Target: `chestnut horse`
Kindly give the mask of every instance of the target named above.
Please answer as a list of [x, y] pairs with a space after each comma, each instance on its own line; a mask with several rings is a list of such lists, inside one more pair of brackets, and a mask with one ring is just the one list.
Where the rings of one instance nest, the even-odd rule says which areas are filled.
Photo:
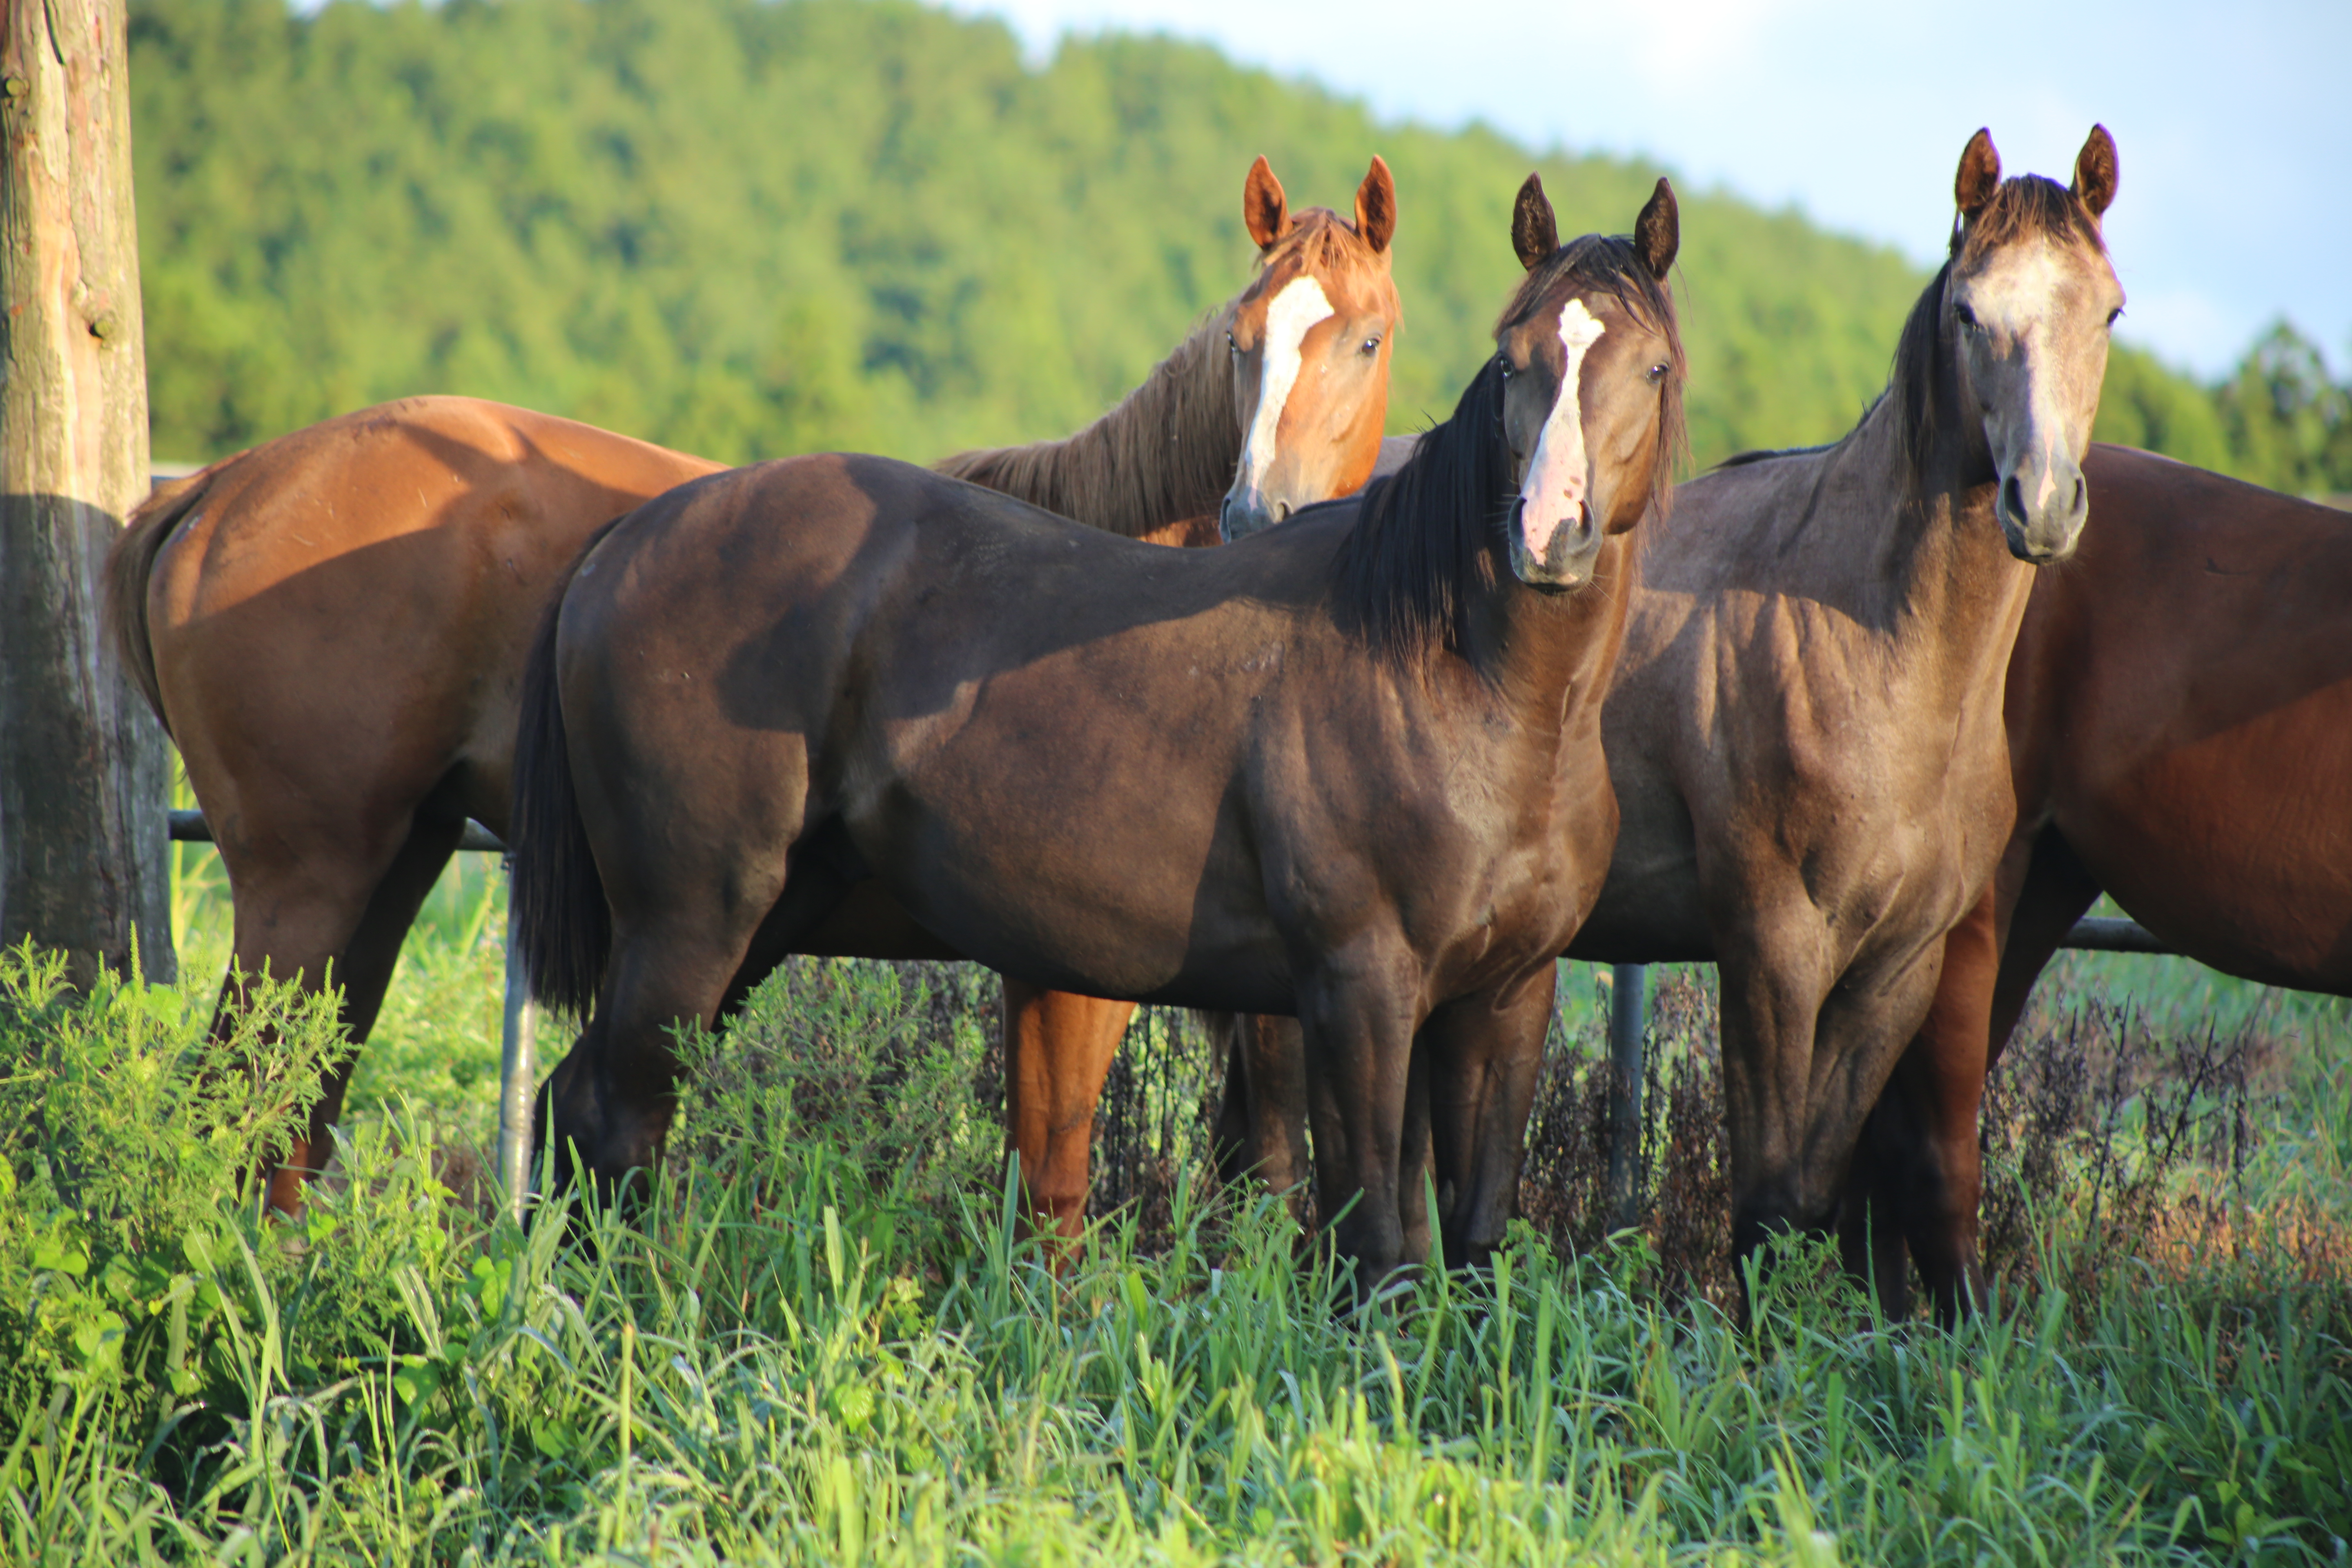
[[2104, 890], [2172, 948], [2222, 971], [2265, 984], [2352, 995], [2352, 642], [2344, 616], [2352, 597], [2352, 516], [2142, 452], [2099, 445], [2084, 465], [2095, 526], [2071, 565], [2037, 582], [2008, 670], [2005, 713], [2017, 818], [1990, 894], [1949, 939], [1936, 1005], [1870, 1121], [1848, 1212], [1848, 1254], [1896, 1310], [1907, 1298], [1906, 1247], [1945, 1320], [1983, 1299], [1978, 1250], [1978, 1114], [1985, 1073], [2012, 1034], [2036, 979], [2074, 922]]
[[1658, 500], [1678, 429], [1680, 357], [1664, 275], [1675, 246], [1672, 197], [1662, 181], [1631, 242], [1591, 237], [1538, 256], [1496, 331], [1500, 349], [1402, 472], [1371, 490], [1213, 552], [1154, 552], [919, 468], [865, 457], [793, 458], [688, 484], [624, 519], [585, 554], [532, 657], [518, 750], [516, 889], [526, 970], [544, 1000], [595, 1015], [545, 1089], [553, 1134], [604, 1183], [650, 1162], [674, 1106], [676, 1025], [718, 1023], [784, 954], [805, 947], [854, 887], [872, 879], [945, 944], [1007, 973], [1075, 992], [1299, 1016], [1318, 1090], [1318, 1134], [1362, 1194], [1335, 1230], [1367, 1286], [1422, 1251], [1429, 1221], [1400, 1180], [1427, 1146], [1450, 1197], [1441, 1221], [1453, 1257], [1494, 1245], [1508, 1215], [1559, 952], [1598, 889], [1616, 818], [1600, 745], [1600, 706], [1623, 618], [1627, 531]]
[[[1673, 516], [1653, 526], [1604, 721], [1608, 761], [1623, 818], [1606, 886], [1569, 954], [1603, 962], [1712, 961], [1719, 964], [1736, 1247], [1745, 1257], [1773, 1229], [1832, 1225], [1864, 1120], [1934, 997], [1946, 937], [1990, 885], [2014, 813], [2000, 712], [2003, 674], [2038, 563], [2067, 557], [2086, 517], [2081, 470], [2120, 293], [2099, 229], [2117, 179], [2113, 141], [2094, 127], [2068, 189], [2033, 175], [2003, 183], [1990, 136], [1979, 131], [1962, 153], [1951, 255], [1907, 319], [1886, 393], [1834, 447], [1741, 458], [1681, 489]], [[1300, 1164], [1300, 1107], [1279, 1098], [1284, 1064], [1263, 1036], [1244, 1037], [1229, 1080], [1276, 1090], [1222, 1123], [1249, 1160], [1280, 1172]]]
[[[474, 399], [429, 396], [330, 419], [215, 464], [139, 508], [109, 561], [107, 607], [120, 655], [175, 741], [231, 879], [236, 925], [222, 1008], [233, 1008], [244, 976], [264, 973], [342, 987], [341, 1021], [356, 1046], [373, 1026], [407, 929], [471, 816], [506, 832], [518, 695], [528, 639], [589, 535], [618, 513], [723, 466], [572, 422]], [[1215, 542], [1215, 516], [1240, 462], [1253, 477], [1247, 505], [1279, 510], [1359, 488], [1371, 467], [1385, 415], [1388, 340], [1399, 313], [1385, 247], [1395, 218], [1393, 184], [1379, 159], [1358, 193], [1356, 229], [1320, 208], [1294, 216], [1262, 157], [1244, 183], [1244, 206], [1261, 257], [1248, 289], [1213, 314], [1119, 406], [1068, 440], [952, 457], [943, 468], [1068, 511], [1088, 524], [1173, 543]], [[347, 1059], [313, 1107], [308, 1130], [268, 1183], [273, 1206], [295, 1209], [302, 1173], [323, 1164], [351, 1068]], [[1325, 315], [1302, 321], [1301, 300], [1319, 298]], [[1267, 321], [1277, 300], [1289, 300], [1287, 326]], [[1286, 374], [1287, 397], [1260, 390]]]

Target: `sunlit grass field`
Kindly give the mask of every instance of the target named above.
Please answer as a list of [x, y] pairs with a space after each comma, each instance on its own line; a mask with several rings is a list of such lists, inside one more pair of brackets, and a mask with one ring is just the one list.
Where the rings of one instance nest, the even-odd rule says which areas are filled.
[[[354, 1086], [342, 1165], [296, 1226], [261, 1220], [234, 1196], [237, 1174], [331, 1040], [318, 1009], [274, 1011], [279, 1072], [246, 1084], [203, 1073], [196, 1050], [227, 944], [226, 904], [207, 849], [180, 848], [180, 987], [63, 996], [21, 955], [0, 973], [0, 1126], [14, 1178], [1, 1199], [0, 1561], [1091, 1563], [2343, 1562], [2352, 1523], [2352, 1058], [2336, 1004], [2263, 992], [2170, 960], [2071, 955], [2044, 986], [2057, 996], [1999, 1115], [1992, 1161], [2022, 1226], [2006, 1246], [1998, 1309], [1956, 1333], [1881, 1320], [1843, 1285], [1826, 1249], [1793, 1249], [1759, 1280], [1751, 1328], [1676, 1259], [1706, 1216], [1675, 1214], [1714, 1154], [1709, 1115], [1670, 1127], [1665, 1086], [1646, 1228], [1614, 1238], [1528, 1226], [1490, 1273], [1432, 1272], [1360, 1311], [1273, 1199], [1212, 1193], [1192, 1157], [1167, 1144], [1156, 1208], [1114, 1214], [1058, 1275], [1012, 1223], [987, 1079], [985, 1014], [880, 966], [802, 963], [764, 990], [732, 1037], [708, 1044], [663, 1179], [642, 1210], [515, 1230], [474, 1174], [493, 1126], [504, 908], [495, 861], [462, 856], [427, 908]], [[1570, 972], [1546, 1126], [1567, 1128], [1599, 1030], [1601, 976]], [[1699, 973], [1660, 974], [1660, 1057], [1698, 1073], [1708, 1059]], [[2181, 1076], [2230, 1046], [2227, 1081]]]

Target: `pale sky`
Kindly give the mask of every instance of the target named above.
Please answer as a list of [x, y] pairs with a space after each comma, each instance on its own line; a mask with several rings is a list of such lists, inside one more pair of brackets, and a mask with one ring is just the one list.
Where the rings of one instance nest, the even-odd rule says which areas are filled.
[[2083, 4], [1998, 0], [1930, 7], [1883, 0], [957, 0], [958, 12], [1002, 16], [1040, 59], [1066, 30], [1161, 31], [1213, 43], [1237, 61], [1316, 80], [1382, 115], [1453, 128], [1477, 118], [1528, 145], [1632, 155], [1699, 186], [1717, 185], [1770, 206], [1792, 204], [1829, 227], [1889, 243], [1924, 265], [1942, 254], [1959, 150], [1978, 125], [1990, 126], [2008, 173], [2039, 172], [2064, 181], [2094, 121], [2116, 134], [2123, 178], [2106, 236], [2129, 299], [2122, 335], [2210, 378], [2231, 367], [2258, 331], [2284, 314], [2321, 344], [2339, 379], [2352, 363], [2352, 0], [2097, 0]]

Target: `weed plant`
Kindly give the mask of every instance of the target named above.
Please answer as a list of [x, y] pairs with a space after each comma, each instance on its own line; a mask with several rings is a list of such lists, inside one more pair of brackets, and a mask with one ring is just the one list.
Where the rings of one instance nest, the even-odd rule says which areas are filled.
[[[1192, 1160], [1171, 1160], [1163, 1243], [1148, 1246], [1130, 1204], [1067, 1256], [1021, 1239], [987, 1102], [986, 1010], [870, 965], [793, 964], [724, 1039], [682, 1041], [699, 1065], [665, 1167], [634, 1211], [550, 1213], [524, 1230], [454, 1182], [446, 1121], [399, 1109], [357, 1121], [299, 1224], [264, 1220], [238, 1193], [238, 1174], [297, 1109], [287, 1089], [334, 1047], [323, 1006], [272, 993], [273, 1053], [211, 1050], [199, 992], [111, 984], [77, 998], [37, 954], [17, 952], [0, 973], [8, 1188], [0, 1197], [10, 1402], [0, 1422], [0, 1559], [24, 1564], [162, 1562], [1771, 1562], [2340, 1561], [2352, 1529], [2352, 1376], [2344, 1273], [2272, 1268], [2254, 1247], [2149, 1256], [2103, 1246], [2080, 1200], [2035, 1209], [2031, 1278], [1958, 1334], [1877, 1320], [1819, 1248], [1791, 1243], [1753, 1279], [1753, 1328], [1735, 1327], [1708, 1277], [1667, 1288], [1668, 1226], [1562, 1247], [1524, 1223], [1489, 1271], [1423, 1271], [1361, 1308], [1272, 1194], [1213, 1195]], [[1651, 1207], [1706, 1205], [1699, 1090], [1665, 1066]], [[2200, 1121], [2175, 1175], [2227, 1146]], [[1706, 1064], [1691, 1027], [1654, 1055]]]

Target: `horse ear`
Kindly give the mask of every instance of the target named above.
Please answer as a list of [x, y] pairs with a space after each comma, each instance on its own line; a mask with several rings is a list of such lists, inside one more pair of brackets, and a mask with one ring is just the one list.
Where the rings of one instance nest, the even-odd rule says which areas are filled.
[[1356, 196], [1356, 226], [1360, 236], [1375, 254], [1387, 250], [1396, 224], [1396, 200], [1392, 176], [1384, 160], [1376, 153]]
[[1260, 155], [1252, 165], [1244, 188], [1244, 217], [1249, 233], [1262, 251], [1271, 248], [1291, 227], [1285, 192], [1265, 156]]
[[1553, 209], [1544, 193], [1538, 174], [1531, 172], [1517, 195], [1512, 224], [1512, 238], [1516, 253], [1526, 269], [1532, 270], [1559, 248], [1558, 230]]
[[1678, 205], [1668, 179], [1661, 177], [1636, 221], [1634, 237], [1637, 251], [1653, 277], [1664, 280], [1678, 252], [1679, 237]]
[[1956, 179], [1955, 195], [1959, 212], [1971, 218], [1993, 198], [2000, 180], [2000, 163], [1988, 129], [1980, 128], [1970, 139], [1963, 152]]
[[2118, 185], [2119, 173], [2117, 154], [2114, 140], [2103, 124], [2095, 124], [2077, 158], [2072, 189], [2095, 217], [2101, 216], [2112, 203]]

